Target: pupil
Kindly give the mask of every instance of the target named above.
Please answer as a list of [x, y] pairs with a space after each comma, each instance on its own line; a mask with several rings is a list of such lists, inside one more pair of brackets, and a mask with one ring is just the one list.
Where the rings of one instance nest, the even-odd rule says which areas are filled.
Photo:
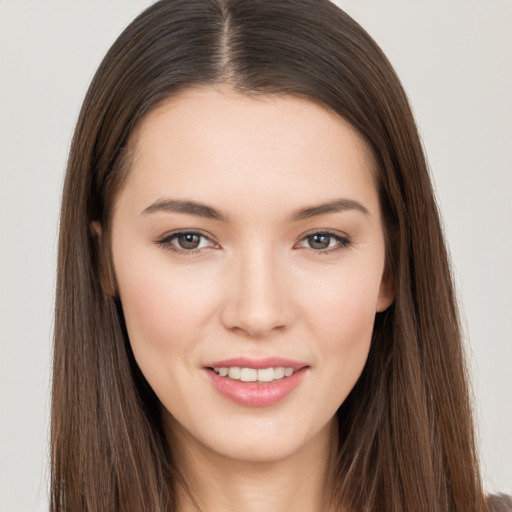
[[309, 243], [312, 249], [325, 249], [329, 247], [330, 237], [330, 235], [318, 234], [316, 234], [309, 237]]
[[180, 246], [184, 249], [194, 249], [198, 247], [200, 240], [199, 236], [194, 234], [183, 234], [185, 235], [180, 235], [178, 239], [179, 243]]

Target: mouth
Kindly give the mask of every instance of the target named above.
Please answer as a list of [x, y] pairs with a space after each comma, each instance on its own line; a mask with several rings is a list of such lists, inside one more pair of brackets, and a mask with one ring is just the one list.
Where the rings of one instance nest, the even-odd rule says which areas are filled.
[[309, 368], [307, 364], [289, 360], [273, 358], [269, 358], [261, 360], [250, 360], [243, 358], [216, 362], [204, 367], [210, 382], [219, 394], [237, 404], [249, 407], [264, 407], [276, 404], [294, 391], [301, 383]]
[[218, 375], [222, 377], [226, 377], [233, 380], [239, 380], [243, 382], [271, 382], [289, 377], [295, 373], [295, 368], [289, 367], [273, 367], [257, 369], [255, 368], [231, 366], [233, 367], [219, 367], [209, 368], [212, 370]]

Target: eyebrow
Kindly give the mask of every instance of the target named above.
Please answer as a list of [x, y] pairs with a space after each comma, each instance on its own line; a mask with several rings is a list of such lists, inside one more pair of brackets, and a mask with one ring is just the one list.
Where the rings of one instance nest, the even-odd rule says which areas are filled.
[[358, 211], [368, 216], [370, 215], [368, 210], [360, 203], [354, 200], [346, 199], [338, 199], [329, 202], [299, 210], [292, 215], [292, 221], [300, 221], [312, 218], [318, 216], [333, 213], [354, 210]]
[[212, 219], [224, 222], [228, 220], [226, 216], [214, 208], [198, 202], [188, 200], [166, 199], [160, 199], [143, 210], [142, 215], [149, 215], [157, 212], [182, 213]]
[[[224, 222], [228, 222], [228, 217], [218, 210], [205, 204], [190, 200], [162, 199], [155, 202], [143, 210], [142, 215], [148, 215], [159, 212], [179, 213], [193, 215]], [[368, 210], [360, 203], [354, 200], [346, 199], [335, 200], [298, 210], [291, 216], [291, 220], [296, 222], [331, 213], [355, 210], [369, 216]]]

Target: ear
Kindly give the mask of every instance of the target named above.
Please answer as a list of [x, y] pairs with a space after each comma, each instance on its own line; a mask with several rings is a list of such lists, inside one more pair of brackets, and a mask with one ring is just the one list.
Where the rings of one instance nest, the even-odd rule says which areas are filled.
[[389, 271], [385, 270], [380, 285], [378, 298], [376, 310], [378, 312], [383, 312], [394, 302], [395, 296], [394, 281], [392, 276]]
[[101, 224], [97, 221], [93, 221], [90, 225], [90, 230], [92, 237], [100, 243], [102, 235], [102, 228]]
[[112, 268], [110, 251], [108, 243], [101, 224], [97, 220], [90, 223], [90, 232], [93, 239], [96, 243], [97, 256], [98, 256], [96, 272], [97, 271], [101, 286], [105, 294], [113, 297], [117, 295], [114, 274]]

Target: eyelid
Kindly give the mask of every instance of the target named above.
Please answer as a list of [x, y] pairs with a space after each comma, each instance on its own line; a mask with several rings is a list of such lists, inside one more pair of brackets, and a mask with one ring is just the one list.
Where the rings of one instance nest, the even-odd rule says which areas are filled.
[[337, 230], [329, 229], [315, 229], [301, 235], [298, 239], [294, 246], [295, 247], [300, 243], [309, 237], [315, 235], [324, 235], [331, 236], [339, 242], [333, 247], [329, 247], [325, 249], [316, 249], [309, 247], [299, 246], [298, 249], [308, 249], [315, 254], [324, 255], [342, 249], [346, 248], [351, 245], [352, 241], [350, 236], [343, 232]]
[[[219, 244], [215, 241], [214, 237], [200, 230], [194, 229], [180, 229], [169, 232], [154, 241], [158, 246], [176, 253], [186, 255], [192, 255], [209, 248], [220, 248]], [[327, 254], [347, 247], [352, 243], [351, 238], [345, 233], [337, 230], [327, 229], [315, 229], [301, 235], [294, 244], [294, 248], [301, 249], [308, 249], [316, 254]], [[179, 247], [171, 243], [173, 239], [186, 234], [195, 235], [209, 241], [211, 245], [207, 247], [202, 247], [195, 249], [187, 250]], [[338, 243], [333, 247], [328, 247], [324, 249], [315, 249], [311, 247], [306, 247], [298, 245], [312, 235], [325, 235], [334, 238]]]
[[[164, 249], [172, 251], [179, 254], [188, 255], [192, 255], [209, 248], [218, 248], [219, 246], [212, 236], [200, 230], [194, 229], [179, 229], [167, 233], [155, 240], [155, 244]], [[173, 239], [185, 234], [195, 235], [208, 240], [211, 244], [211, 246], [188, 250], [180, 248], [177, 246], [171, 243]]]

